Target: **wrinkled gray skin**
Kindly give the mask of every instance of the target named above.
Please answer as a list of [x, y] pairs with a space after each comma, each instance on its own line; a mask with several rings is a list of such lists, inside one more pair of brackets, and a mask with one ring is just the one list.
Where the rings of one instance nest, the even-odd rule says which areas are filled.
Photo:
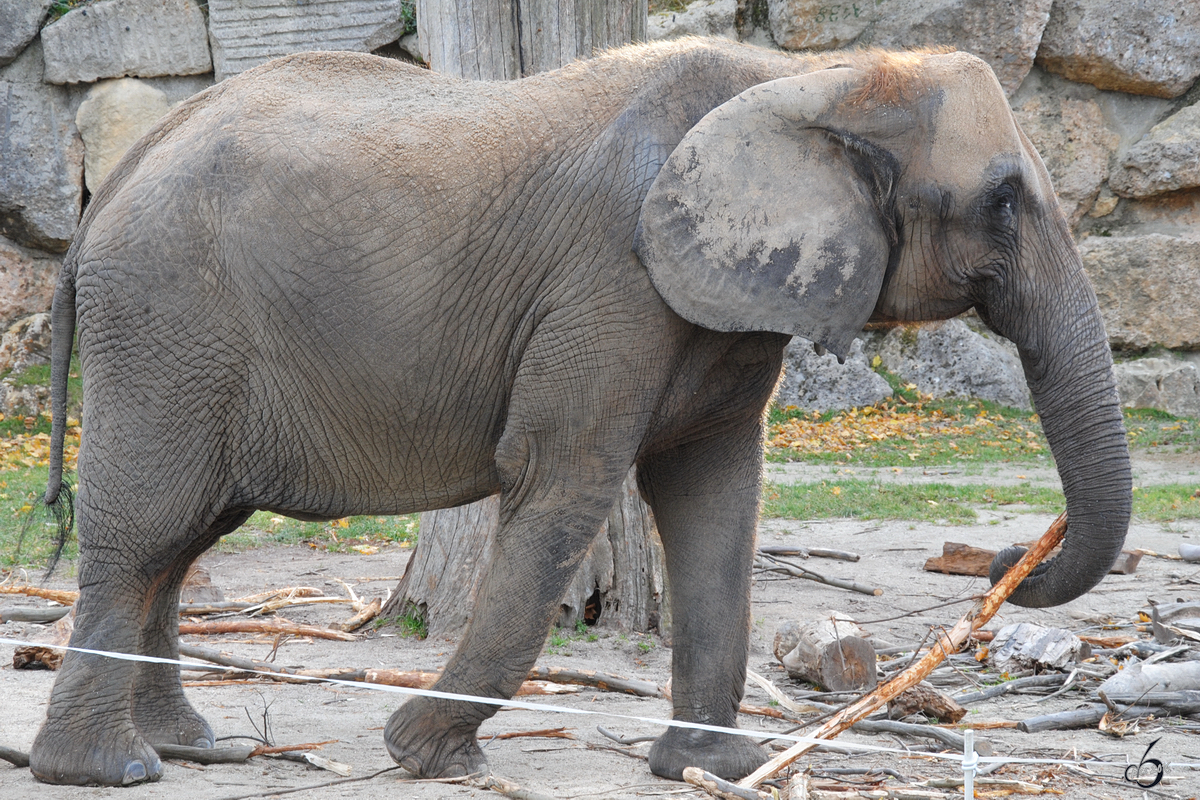
[[[74, 329], [83, 361], [85, 408], [77, 503], [80, 593], [72, 645], [175, 658], [177, 600], [188, 564], [257, 509], [308, 519], [414, 512], [502, 495], [501, 531], [473, 622], [436, 686], [441, 691], [510, 698], [536, 659], [565, 589], [633, 463], [661, 533], [673, 595], [673, 702], [676, 719], [734, 726], [747, 663], [751, 563], [760, 495], [762, 422], [789, 335], [802, 334], [840, 353], [866, 321], [940, 319], [975, 306], [994, 329], [1016, 342], [1065, 485], [1071, 525], [1062, 554], [1021, 587], [1014, 601], [1038, 607], [1066, 602], [1097, 584], [1121, 548], [1130, 510], [1130, 471], [1101, 316], [1039, 158], [1016, 127], [991, 70], [969, 55], [794, 57], [733, 44], [695, 41], [620, 49], [595, 61], [510, 84], [466, 84], [369, 55], [321, 53], [283, 58], [220, 84], [178, 108], [126, 156], [93, 199], [64, 265], [54, 304], [55, 456], [48, 499], [57, 495], [67, 367]], [[214, 733], [183, 696], [177, 668], [68, 654], [30, 757], [34, 774], [49, 782], [119, 784], [158, 779], [157, 742], [212, 746]], [[474, 734], [494, 707], [413, 698], [391, 717], [384, 736], [393, 758], [421, 777], [471, 774], [487, 766]], [[650, 769], [676, 779], [688, 764], [734, 778], [761, 764], [765, 753], [746, 739], [672, 728], [651, 748]]]

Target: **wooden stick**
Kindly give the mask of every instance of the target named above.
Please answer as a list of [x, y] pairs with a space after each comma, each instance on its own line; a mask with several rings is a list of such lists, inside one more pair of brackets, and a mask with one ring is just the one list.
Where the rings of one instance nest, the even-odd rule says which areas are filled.
[[[831, 718], [813, 734], [813, 738], [824, 739], [835, 737], [861, 719], [886, 705], [890, 699], [917, 684], [947, 657], [964, 644], [972, 632], [987, 623], [1024, 578], [1061, 542], [1067, 527], [1065, 511], [1054, 522], [1041, 538], [959, 621], [948, 634], [943, 632], [929, 652], [913, 665]], [[742, 787], [753, 788], [780, 771], [814, 748], [814, 744], [801, 742], [772, 759], [738, 783]]]
[[353, 617], [338, 626], [342, 631], [351, 632], [361, 627], [376, 617], [380, 612], [382, 606], [382, 602], [381, 598], [376, 598], [357, 612]]
[[821, 548], [801, 548], [782, 545], [765, 545], [758, 548], [759, 552], [766, 555], [779, 556], [792, 556], [806, 558], [811, 556], [856, 562], [860, 560], [860, 555], [855, 553], [833, 549]]
[[29, 755], [21, 751], [1, 745], [0, 746], [0, 759], [11, 763], [17, 767], [29, 767]]
[[258, 633], [287, 634], [345, 641], [356, 641], [358, 637], [345, 632], [317, 626], [290, 622], [282, 618], [247, 620], [223, 620], [204, 622], [180, 622], [180, 634], [199, 635], [212, 635], [230, 633]]
[[318, 588], [310, 587], [289, 587], [286, 588], [268, 591], [236, 599], [236, 602], [241, 602], [253, 605], [262, 603], [282, 597], [319, 597], [324, 595], [324, 591]]
[[72, 606], [37, 607], [15, 606], [0, 607], [0, 623], [12, 621], [20, 622], [43, 623], [55, 622], [70, 613]]
[[744, 788], [697, 767], [685, 767], [682, 776], [686, 782], [701, 789], [710, 795], [725, 800], [760, 800], [767, 796], [753, 789]]
[[30, 585], [24, 584], [22, 585], [0, 585], [0, 594], [19, 594], [47, 599], [68, 606], [73, 605], [78, 597], [78, 592], [74, 591], [56, 590], [37, 587]]

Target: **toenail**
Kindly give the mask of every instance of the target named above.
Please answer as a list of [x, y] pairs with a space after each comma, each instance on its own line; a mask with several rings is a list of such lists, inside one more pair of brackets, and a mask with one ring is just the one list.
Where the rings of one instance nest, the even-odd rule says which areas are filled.
[[128, 785], [146, 780], [147, 774], [145, 765], [139, 761], [134, 761], [127, 766], [122, 780], [122, 785]]

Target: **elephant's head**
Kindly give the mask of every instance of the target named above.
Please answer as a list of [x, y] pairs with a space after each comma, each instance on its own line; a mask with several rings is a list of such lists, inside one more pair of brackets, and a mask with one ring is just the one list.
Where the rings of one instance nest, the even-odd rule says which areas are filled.
[[[944, 319], [974, 307], [992, 328], [1016, 344], [1064, 485], [1070, 524], [1062, 553], [1024, 581], [1010, 601], [1032, 607], [1062, 604], [1088, 591], [1108, 572], [1123, 543], [1131, 511], [1130, 466], [1107, 340], [1093, 292], [1040, 158], [1014, 121], [1003, 92], [987, 64], [967, 54], [867, 53], [852, 54], [825, 69], [756, 85], [712, 111], [685, 135], [657, 176], [642, 207], [635, 247], [660, 294], [679, 315], [700, 326], [723, 331], [767, 330], [810, 338], [841, 356], [868, 320], [895, 322]], [[1021, 551], [1010, 547], [992, 565], [993, 582], [1015, 561]]]

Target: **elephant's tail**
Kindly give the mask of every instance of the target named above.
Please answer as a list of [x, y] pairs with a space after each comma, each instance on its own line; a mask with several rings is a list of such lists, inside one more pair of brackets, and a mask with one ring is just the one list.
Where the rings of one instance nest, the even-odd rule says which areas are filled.
[[51, 348], [51, 399], [52, 421], [51, 448], [47, 489], [43, 501], [47, 506], [56, 507], [55, 514], [61, 525], [63, 520], [72, 517], [70, 513], [63, 515], [58, 513], [63, 503], [70, 505], [72, 494], [69, 490], [63, 494], [63, 452], [67, 424], [68, 380], [76, 319], [74, 253], [73, 247], [64, 262], [54, 296], [51, 314], [52, 343]]

